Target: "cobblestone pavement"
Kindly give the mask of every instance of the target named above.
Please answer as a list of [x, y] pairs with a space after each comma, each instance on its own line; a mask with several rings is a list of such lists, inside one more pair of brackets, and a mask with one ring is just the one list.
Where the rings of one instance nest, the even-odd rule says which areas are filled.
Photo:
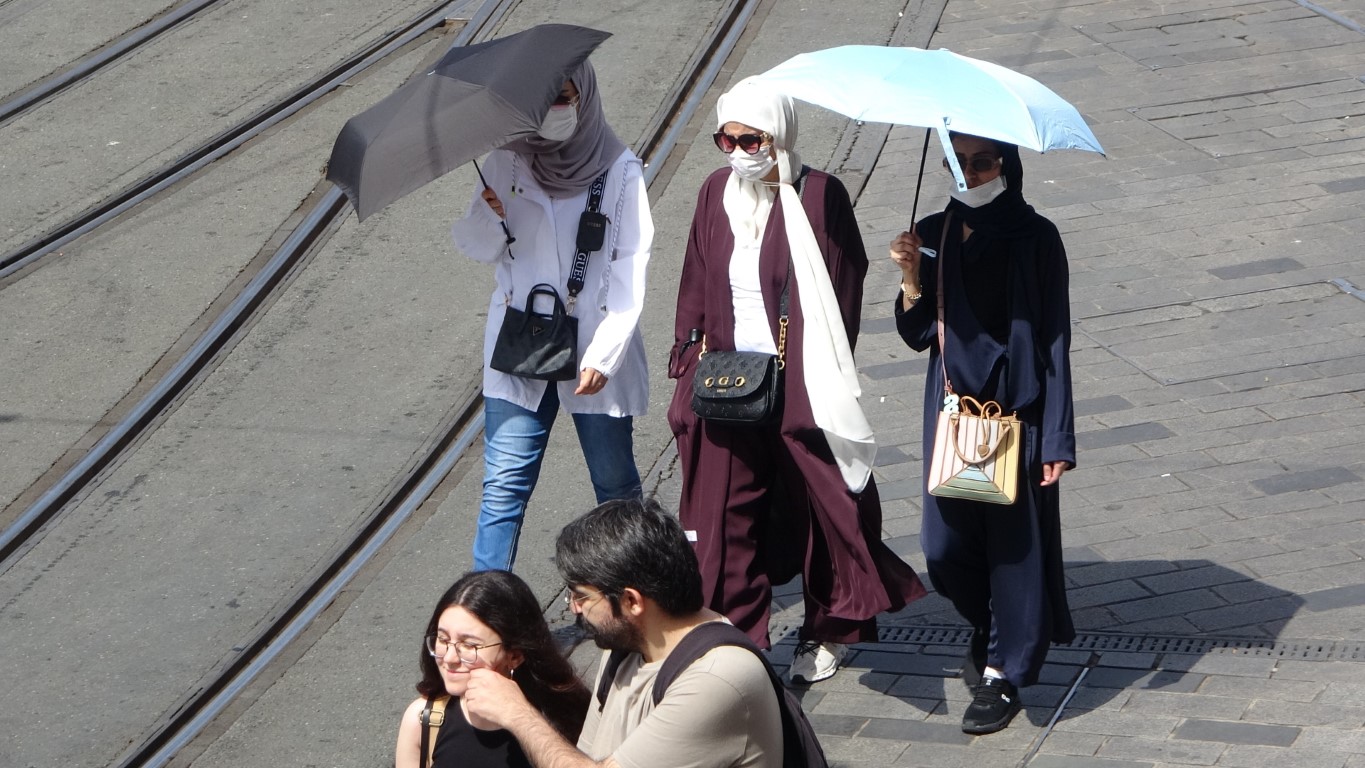
[[[1365, 269], [1361, 258], [1365, 188], [1365, 2], [1347, 1], [948, 0], [929, 45], [990, 60], [1035, 76], [1079, 106], [1108, 152], [1107, 158], [1080, 152], [1026, 153], [1025, 195], [1062, 230], [1070, 257], [1079, 466], [1064, 479], [1063, 514], [1070, 595], [1080, 638], [1052, 652], [1041, 684], [1023, 691], [1027, 711], [1002, 733], [972, 738], [957, 727], [970, 694], [958, 678], [968, 633], [947, 602], [934, 594], [884, 622], [882, 644], [862, 645], [837, 677], [812, 687], [804, 699], [834, 765], [845, 766], [1164, 768], [1172, 766], [1365, 766], [1365, 446]], [[885, 507], [885, 535], [900, 554], [922, 569], [919, 547], [920, 407], [925, 361], [899, 341], [890, 318], [898, 275], [884, 255], [886, 242], [908, 224], [924, 131], [894, 127], [857, 205], [873, 265], [868, 280], [859, 358], [866, 411], [879, 432], [878, 480]], [[789, 660], [800, 609], [799, 591], [784, 593], [775, 661]], [[945, 185], [936, 148], [930, 155], [920, 215], [941, 205]], [[666, 468], [660, 490], [666, 499], [677, 490]]]

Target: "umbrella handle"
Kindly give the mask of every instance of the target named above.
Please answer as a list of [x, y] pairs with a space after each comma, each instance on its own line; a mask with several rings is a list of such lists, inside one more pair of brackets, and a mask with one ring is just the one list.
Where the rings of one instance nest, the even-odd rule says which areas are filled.
[[[516, 241], [515, 237], [511, 235], [510, 230], [505, 220], [500, 220], [500, 225], [504, 232], [506, 238], [505, 242], [508, 246], [508, 254], [509, 258], [515, 258], [510, 249], [510, 245]], [[477, 161], [472, 161], [484, 189], [490, 189], [490, 188], [478, 165]]]
[[940, 139], [946, 159], [952, 172], [958, 191], [962, 192], [967, 190], [967, 184], [953, 147], [947, 126], [950, 119], [945, 117], [942, 123], [935, 127]]

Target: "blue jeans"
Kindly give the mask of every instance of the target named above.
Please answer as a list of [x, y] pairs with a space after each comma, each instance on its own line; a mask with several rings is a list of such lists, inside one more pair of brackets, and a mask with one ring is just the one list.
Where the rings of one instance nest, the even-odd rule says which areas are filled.
[[[485, 471], [482, 501], [473, 550], [475, 570], [512, 569], [527, 504], [536, 484], [550, 433], [559, 409], [557, 385], [551, 381], [537, 411], [531, 411], [497, 398], [485, 398]], [[641, 482], [633, 455], [633, 418], [601, 414], [572, 414], [598, 504], [613, 499], [638, 498], [641, 494]]]

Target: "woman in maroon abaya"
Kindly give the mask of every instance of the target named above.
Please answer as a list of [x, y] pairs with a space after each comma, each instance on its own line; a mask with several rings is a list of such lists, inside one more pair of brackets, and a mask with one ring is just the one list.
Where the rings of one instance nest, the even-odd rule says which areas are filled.
[[[798, 129], [793, 102], [747, 79], [719, 99], [716, 143], [730, 163], [707, 178], [699, 194], [682, 271], [669, 373], [678, 383], [667, 417], [677, 439], [682, 466], [681, 521], [694, 539], [709, 607], [722, 613], [766, 648], [772, 586], [803, 575], [805, 617], [790, 674], [801, 685], [833, 676], [846, 654], [848, 643], [876, 641], [876, 614], [896, 610], [925, 593], [913, 570], [881, 542], [881, 506], [870, 470], [876, 446], [857, 400], [859, 392], [853, 358], [867, 260], [849, 197], [837, 178], [803, 167], [793, 149]], [[784, 339], [784, 396], [780, 420], [764, 425], [734, 425], [702, 420], [691, 409], [693, 375], [701, 349], [776, 353]], [[778, 321], [785, 287], [789, 320], [784, 335]]]

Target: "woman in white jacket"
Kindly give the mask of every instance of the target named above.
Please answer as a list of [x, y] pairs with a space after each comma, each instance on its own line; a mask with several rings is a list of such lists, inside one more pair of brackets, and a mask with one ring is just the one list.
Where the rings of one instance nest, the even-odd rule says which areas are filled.
[[[464, 217], [451, 227], [456, 248], [474, 260], [495, 265], [497, 286], [490, 301], [484, 347], [485, 479], [474, 552], [475, 569], [512, 569], [525, 508], [537, 481], [550, 431], [560, 407], [572, 415], [598, 502], [640, 495], [641, 486], [632, 446], [633, 417], [645, 414], [648, 392], [646, 361], [638, 324], [644, 297], [646, 268], [654, 232], [639, 158], [616, 137], [604, 118], [594, 69], [586, 61], [567, 81], [536, 136], [516, 141], [489, 155], [482, 169], [487, 186], [477, 190]], [[507, 306], [524, 308], [529, 291], [540, 282], [550, 284], [564, 297], [575, 256], [579, 221], [588, 204], [589, 187], [603, 171], [607, 172], [600, 210], [609, 220], [603, 247], [589, 255], [584, 284], [572, 311], [578, 322], [578, 378], [561, 383], [525, 378], [493, 370], [489, 364]], [[501, 224], [505, 223], [516, 242], [509, 244]]]

